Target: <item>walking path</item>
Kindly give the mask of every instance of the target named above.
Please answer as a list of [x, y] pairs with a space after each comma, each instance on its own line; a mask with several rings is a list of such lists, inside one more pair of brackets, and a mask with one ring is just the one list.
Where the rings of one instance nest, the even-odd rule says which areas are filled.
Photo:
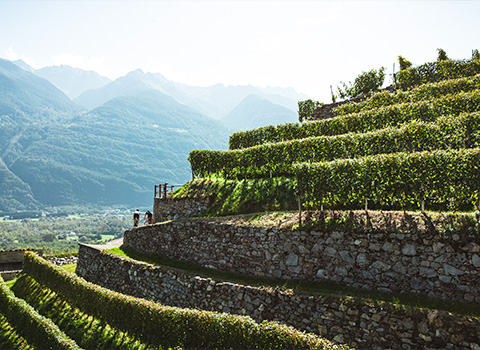
[[120, 247], [123, 243], [123, 238], [118, 238], [120, 239], [117, 239], [110, 241], [103, 245], [86, 244], [82, 244], [84, 245], [98, 250], [103, 250], [107, 249], [116, 248]]

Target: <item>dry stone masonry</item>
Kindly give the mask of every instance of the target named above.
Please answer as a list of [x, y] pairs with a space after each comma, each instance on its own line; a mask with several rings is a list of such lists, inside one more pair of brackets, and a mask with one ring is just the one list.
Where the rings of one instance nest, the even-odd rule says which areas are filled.
[[334, 341], [347, 344], [361, 350], [408, 349], [480, 349], [480, 320], [476, 318], [463, 317], [443, 312], [404, 308], [385, 303], [373, 303], [341, 297], [303, 294], [287, 290], [259, 287], [254, 287], [228, 282], [219, 282], [179, 271], [132, 261], [106, 253], [85, 245], [80, 245], [77, 274], [92, 282], [116, 291], [156, 301], [168, 305], [247, 315], [259, 322], [263, 320], [275, 320], [309, 332], [314, 332]]
[[[218, 269], [259, 276], [306, 280], [329, 280], [358, 288], [399, 293], [403, 292], [430, 297], [463, 302], [480, 303], [480, 246], [477, 235], [467, 232], [448, 234], [429, 228], [430, 223], [420, 214], [406, 214], [408, 218], [391, 216], [387, 213], [371, 213], [365, 223], [350, 230], [285, 230], [274, 228], [266, 228], [206, 219], [178, 220], [126, 231], [123, 244], [140, 252], [151, 253]], [[371, 228], [371, 222], [389, 222], [388, 230], [381, 231]]]
[[185, 218], [197, 216], [207, 210], [209, 202], [209, 198], [201, 199], [197, 199], [183, 198], [179, 199], [165, 198], [155, 198], [154, 202], [153, 223], [179, 219], [177, 218]]

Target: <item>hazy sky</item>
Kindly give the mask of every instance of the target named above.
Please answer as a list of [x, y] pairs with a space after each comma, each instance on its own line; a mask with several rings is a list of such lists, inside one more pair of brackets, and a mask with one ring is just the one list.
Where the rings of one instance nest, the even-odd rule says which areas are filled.
[[399, 54], [416, 64], [436, 60], [438, 48], [443, 48], [451, 59], [471, 58], [472, 49], [480, 49], [480, 1], [244, 1], [87, 1], [21, 1], [0, 0], [0, 57], [13, 60], [22, 59], [35, 68], [64, 64], [95, 71], [114, 80], [139, 67], [147, 72], [160, 73], [170, 80], [191, 85], [206, 86], [215, 84], [293, 87], [297, 91], [324, 102], [330, 101], [330, 85], [336, 86], [342, 81], [353, 81], [360, 72], [384, 66], [390, 75]]

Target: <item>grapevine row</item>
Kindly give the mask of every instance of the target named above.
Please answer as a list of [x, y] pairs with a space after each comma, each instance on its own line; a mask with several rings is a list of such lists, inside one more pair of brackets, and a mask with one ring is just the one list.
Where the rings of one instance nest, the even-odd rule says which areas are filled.
[[361, 158], [336, 160], [331, 162], [309, 163], [298, 164], [294, 166], [300, 190], [306, 201], [315, 207], [319, 207], [324, 204], [331, 207], [346, 206], [361, 208], [365, 200], [377, 203], [384, 207], [399, 205], [404, 207], [413, 204], [418, 204], [425, 199], [429, 203], [440, 208], [460, 208], [466, 205], [469, 209], [477, 207], [480, 188], [480, 148], [473, 149], [424, 151], [415, 153], [398, 153], [385, 155], [369, 156]]
[[449, 116], [441, 117], [435, 122], [424, 122], [415, 120], [398, 128], [391, 127], [361, 134], [345, 134], [334, 136], [323, 136], [263, 145], [238, 150], [224, 151], [196, 150], [191, 152], [189, 157], [193, 174], [198, 177], [203, 177], [215, 174], [220, 174], [226, 178], [244, 177], [248, 178], [263, 177], [268, 174], [278, 176], [292, 173], [293, 163], [331, 161], [337, 159], [358, 157], [386, 153], [405, 152], [414, 152], [426, 150], [471, 148], [480, 146], [480, 112], [469, 114], [463, 114], [455, 118]]
[[8, 287], [0, 276], [0, 313], [4, 315], [9, 322], [14, 326], [18, 333], [22, 335], [27, 341], [39, 349], [80, 350], [81, 348], [71, 339], [67, 336], [49, 319], [42, 316], [31, 306], [22, 299], [16, 297]]
[[473, 76], [480, 73], [480, 61], [477, 57], [472, 59], [456, 60], [447, 59], [434, 62], [428, 62], [417, 67], [411, 67], [402, 70], [395, 74], [396, 85], [400, 88], [405, 90], [410, 88], [428, 83], [463, 77]]
[[460, 92], [467, 92], [480, 89], [480, 74], [474, 76], [447, 80], [435, 83], [425, 84], [410, 90], [404, 91], [399, 90], [392, 92], [388, 91], [384, 91], [374, 94], [369, 98], [360, 102], [352, 102], [341, 105], [333, 109], [334, 116], [337, 116], [361, 112], [359, 111], [400, 103], [416, 102], [424, 100], [430, 100], [438, 98], [447, 94], [452, 94]]
[[191, 349], [195, 348], [216, 349], [220, 348], [271, 349], [345, 349], [342, 345], [337, 346], [326, 340], [311, 334], [304, 333], [278, 323], [265, 321], [261, 323], [257, 323], [249, 317], [191, 309], [184, 309], [162, 305], [157, 303], [112, 291], [86, 281], [72, 274], [66, 272], [34, 254], [28, 251], [24, 258], [24, 272], [48, 288], [61, 295], [63, 299], [72, 305], [114, 327], [133, 335], [152, 345], [161, 345], [166, 348], [175, 347]]
[[443, 96], [434, 100], [397, 104], [389, 106], [376, 108], [360, 112], [314, 122], [302, 123], [289, 123], [276, 126], [269, 126], [248, 131], [233, 133], [230, 138], [230, 149], [241, 149], [269, 143], [273, 143], [296, 139], [301, 139], [314, 136], [324, 136], [345, 134], [350, 132], [361, 133], [398, 125], [416, 119], [427, 121], [433, 121], [442, 115], [457, 115], [463, 112], [471, 112], [480, 111], [480, 89], [469, 92], [462, 92]]

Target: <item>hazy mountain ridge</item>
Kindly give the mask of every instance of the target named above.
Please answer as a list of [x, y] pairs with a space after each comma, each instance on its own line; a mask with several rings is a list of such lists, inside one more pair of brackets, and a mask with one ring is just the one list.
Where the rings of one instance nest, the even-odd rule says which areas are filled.
[[118, 97], [88, 112], [83, 111], [67, 97], [49, 82], [8, 62], [0, 62], [0, 91], [5, 91], [0, 102], [0, 146], [0, 211], [22, 210], [54, 205], [90, 204], [97, 205], [128, 204], [134, 206], [150, 204], [153, 196], [153, 185], [162, 182], [180, 184], [190, 180], [191, 174], [187, 158], [190, 151], [196, 148], [227, 148], [228, 133], [221, 123], [205, 116], [154, 89], [139, 89], [136, 95]]
[[[171, 82], [160, 74], [146, 73], [139, 69], [96, 89], [86, 91], [74, 101], [85, 99], [94, 105], [100, 104], [89, 111], [74, 102], [49, 81], [37, 75], [38, 71], [26, 71], [9, 61], [0, 60], [0, 186], [0, 211], [23, 210], [45, 206], [81, 204], [98, 205], [126, 204], [136, 206], [151, 204], [154, 183], [182, 184], [192, 177], [187, 155], [194, 149], [226, 149], [230, 133], [235, 129], [253, 128], [260, 124], [284, 122], [289, 118], [296, 120], [296, 113], [271, 101], [293, 105], [292, 100], [275, 93], [280, 92], [290, 96], [299, 95], [292, 89], [259, 88], [252, 86], [224, 86], [219, 84], [206, 88], [189, 86]], [[43, 72], [67, 72], [64, 83], [73, 77], [71, 67], [56, 67]], [[230, 126], [229, 131], [222, 122], [208, 117], [202, 110], [216, 116], [229, 116], [224, 121]]]
[[15, 116], [19, 122], [18, 114], [29, 120], [34, 120], [38, 121], [62, 115], [66, 115], [79, 112], [82, 108], [76, 104], [50, 82], [30, 72], [24, 70], [7, 60], [0, 59], [0, 112], [4, 118]]
[[216, 119], [220, 119], [232, 111], [243, 99], [252, 94], [261, 96], [275, 104], [277, 104], [296, 112], [298, 100], [307, 99], [306, 95], [297, 93], [291, 88], [261, 88], [249, 85], [247, 86], [226, 86], [219, 84], [207, 87], [201, 87], [191, 86], [170, 81], [162, 75], [158, 73], [144, 73], [142, 70], [138, 69], [100, 88], [85, 91], [73, 101], [88, 108], [95, 108], [115, 97], [132, 95], [143, 89], [154, 89], [172, 97], [179, 102], [189, 106], [210, 117]]
[[286, 123], [298, 121], [298, 114], [282, 106], [274, 104], [269, 100], [257, 95], [249, 95], [236, 106], [231, 112], [220, 120], [233, 131], [237, 131], [253, 129], [274, 124]]
[[64, 65], [58, 66], [45, 67], [34, 71], [35, 74], [50, 81], [72, 99], [78, 96], [84, 91], [101, 87], [111, 82], [111, 79], [102, 76], [95, 72], [90, 70], [88, 71]]

